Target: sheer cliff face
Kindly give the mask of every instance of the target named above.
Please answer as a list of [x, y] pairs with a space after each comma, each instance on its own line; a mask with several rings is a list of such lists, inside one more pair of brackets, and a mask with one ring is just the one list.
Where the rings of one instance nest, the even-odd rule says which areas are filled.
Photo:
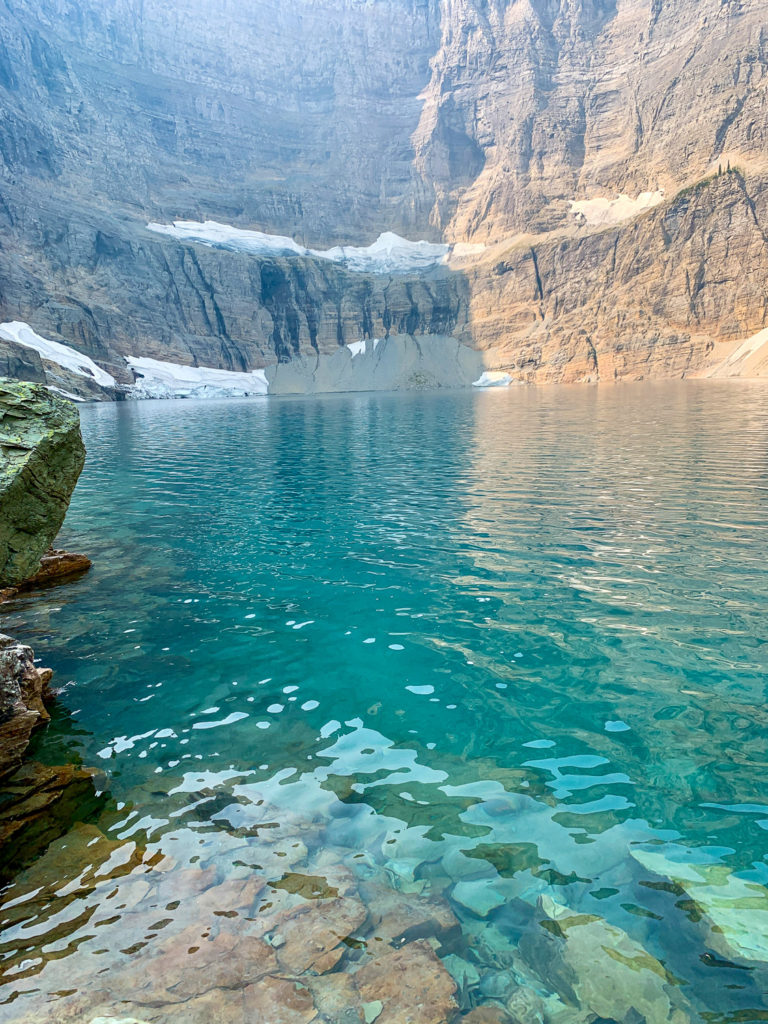
[[[481, 349], [489, 366], [511, 368], [524, 379], [585, 380], [697, 371], [718, 355], [717, 343], [748, 337], [766, 326], [768, 135], [768, 35], [761, 0], [348, 0], [0, 0], [0, 318], [25, 320], [40, 332], [70, 343], [124, 377], [123, 353], [248, 370], [390, 332], [450, 334]], [[486, 244], [485, 250], [426, 275], [358, 275], [304, 258], [254, 256], [152, 236], [145, 224], [180, 219], [213, 220], [284, 235], [314, 247], [369, 243], [383, 230], [413, 238]], [[22, 352], [2, 352], [9, 365], [23, 365]], [[652, 193], [645, 203], [613, 200]]]
[[[453, 239], [496, 240], [514, 232], [547, 230], [562, 224], [574, 199], [658, 190], [675, 191], [728, 161], [764, 166], [768, 123], [765, 95], [768, 39], [763, 5], [757, 0], [545, 0], [451, 0], [445, 5], [440, 48], [433, 61], [433, 74], [416, 138], [417, 164], [437, 195], [431, 219]], [[453, 170], [462, 152], [473, 155], [477, 172], [471, 185], [454, 181]]]
[[418, 123], [440, 25], [437, 0], [169, 0], [3, 0], [0, 4], [0, 83], [4, 94], [0, 146], [5, 180], [39, 182], [76, 197], [143, 212], [152, 219], [190, 217], [215, 213], [219, 220], [256, 225], [315, 243], [345, 241], [378, 233], [385, 223], [404, 232], [420, 229], [425, 204], [414, 166], [411, 137]]

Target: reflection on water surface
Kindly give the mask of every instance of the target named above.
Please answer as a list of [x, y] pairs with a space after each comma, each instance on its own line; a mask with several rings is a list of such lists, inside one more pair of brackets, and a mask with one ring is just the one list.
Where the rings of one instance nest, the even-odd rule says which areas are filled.
[[690, 382], [639, 386], [208, 403], [145, 403], [83, 408], [83, 428], [90, 456], [67, 522], [66, 543], [95, 557], [93, 573], [72, 585], [11, 604], [4, 628], [32, 645], [64, 685], [55, 722], [38, 741], [37, 757], [55, 763], [73, 755], [108, 772], [108, 806], [55, 843], [2, 892], [0, 1020], [18, 1022], [134, 1018], [140, 1021], [400, 1022], [497, 1021], [550, 1024], [766, 1021], [768, 1016], [768, 804], [763, 793], [766, 762], [768, 387]]

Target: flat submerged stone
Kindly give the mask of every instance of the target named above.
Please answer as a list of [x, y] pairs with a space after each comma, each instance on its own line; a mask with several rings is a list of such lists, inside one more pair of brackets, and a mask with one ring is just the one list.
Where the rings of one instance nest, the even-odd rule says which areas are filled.
[[724, 956], [742, 960], [768, 962], [768, 890], [760, 884], [737, 877], [725, 864], [698, 864], [674, 861], [661, 853], [633, 848], [630, 853], [641, 865], [654, 874], [670, 879], [686, 891], [705, 917], [710, 926], [710, 940], [713, 947]]

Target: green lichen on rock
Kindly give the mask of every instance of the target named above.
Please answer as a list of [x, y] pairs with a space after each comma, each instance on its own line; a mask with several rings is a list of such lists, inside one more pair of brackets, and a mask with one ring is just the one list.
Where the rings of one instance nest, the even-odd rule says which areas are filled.
[[14, 586], [33, 575], [62, 525], [73, 491], [85, 460], [85, 451], [80, 432], [78, 410], [72, 403], [51, 393], [40, 385], [0, 378], [0, 586]]

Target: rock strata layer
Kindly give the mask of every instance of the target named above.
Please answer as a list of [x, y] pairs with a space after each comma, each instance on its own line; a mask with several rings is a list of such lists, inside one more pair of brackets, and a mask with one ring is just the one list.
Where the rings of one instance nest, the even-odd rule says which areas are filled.
[[[486, 0], [410, 0], [213, 3], [184, 0], [170, 18], [163, 0], [128, 0], [109, 8], [98, 0], [15, 0], [0, 6], [0, 184], [0, 320], [19, 321], [95, 360], [123, 386], [133, 383], [125, 355], [243, 372], [334, 353], [345, 344], [397, 334], [448, 336], [480, 351], [487, 369], [510, 368], [522, 379], [540, 382], [613, 380], [706, 373], [767, 324], [763, 283], [768, 273], [766, 52], [764, 6], [759, 0], [624, 0]], [[457, 245], [447, 266], [422, 274], [352, 274], [343, 266], [302, 257], [261, 256], [164, 237], [146, 229], [182, 218], [286, 235], [304, 247], [367, 246], [385, 231]], [[115, 395], [86, 377], [62, 371], [30, 348], [5, 340], [0, 343], [0, 371], [93, 398]], [[736, 372], [767, 372], [749, 359]]]
[[43, 555], [48, 551], [63, 522], [71, 496], [85, 460], [85, 451], [80, 433], [78, 412], [72, 403], [52, 394], [42, 386], [0, 379], [0, 586], [13, 586], [21, 583], [39, 571]]

